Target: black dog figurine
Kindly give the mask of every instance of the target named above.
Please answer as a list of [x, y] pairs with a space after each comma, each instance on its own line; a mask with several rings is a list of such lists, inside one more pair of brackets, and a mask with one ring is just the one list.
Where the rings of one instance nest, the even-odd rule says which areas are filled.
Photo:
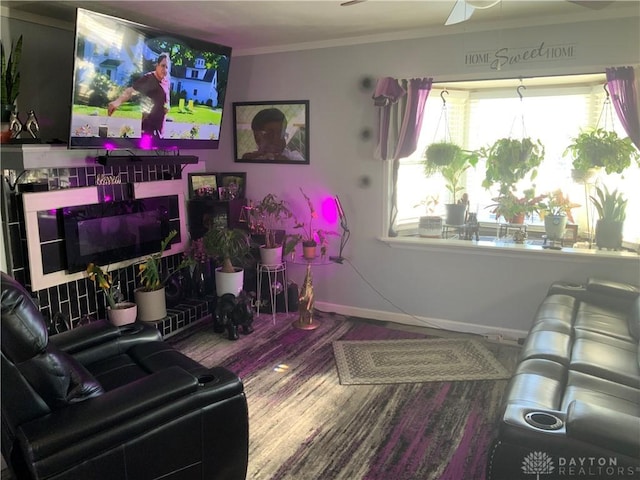
[[237, 298], [234, 294], [224, 294], [218, 300], [215, 312], [214, 323], [214, 331], [218, 333], [223, 333], [226, 328], [229, 340], [239, 340], [238, 328], [242, 327], [242, 334], [251, 334], [254, 330], [252, 326], [254, 316], [253, 311], [251, 295], [241, 290]]

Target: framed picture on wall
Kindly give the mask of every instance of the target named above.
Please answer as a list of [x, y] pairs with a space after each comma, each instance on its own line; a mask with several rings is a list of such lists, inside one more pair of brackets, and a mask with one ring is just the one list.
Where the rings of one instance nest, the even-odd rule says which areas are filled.
[[309, 164], [309, 101], [305, 100], [290, 101], [233, 102], [235, 162], [295, 164]]
[[217, 199], [218, 197], [218, 191], [217, 174], [213, 172], [201, 172], [197, 173], [188, 173], [189, 194], [189, 198], [205, 197]]
[[232, 200], [238, 198], [245, 198], [246, 190], [246, 172], [224, 172], [217, 174], [217, 183], [219, 196], [220, 200]]

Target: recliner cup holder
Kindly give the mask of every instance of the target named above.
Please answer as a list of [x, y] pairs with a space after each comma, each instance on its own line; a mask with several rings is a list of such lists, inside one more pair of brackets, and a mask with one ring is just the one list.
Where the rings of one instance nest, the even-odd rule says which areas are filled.
[[198, 382], [199, 386], [204, 386], [205, 384], [213, 382], [216, 378], [214, 375], [210, 374], [203, 374], [205, 375], [200, 375], [198, 378]]
[[558, 430], [563, 427], [564, 423], [561, 419], [550, 413], [533, 411], [535, 412], [530, 412], [525, 415], [525, 421], [530, 425], [543, 430]]

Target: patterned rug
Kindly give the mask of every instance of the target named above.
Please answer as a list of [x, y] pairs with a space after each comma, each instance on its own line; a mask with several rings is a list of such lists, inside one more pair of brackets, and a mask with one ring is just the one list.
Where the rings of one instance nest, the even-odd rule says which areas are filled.
[[435, 381], [452, 381], [497, 380], [510, 378], [510, 373], [479, 341], [472, 339], [445, 338], [447, 339], [416, 339], [373, 341], [333, 341], [333, 349], [341, 385], [362, 385], [416, 383]]

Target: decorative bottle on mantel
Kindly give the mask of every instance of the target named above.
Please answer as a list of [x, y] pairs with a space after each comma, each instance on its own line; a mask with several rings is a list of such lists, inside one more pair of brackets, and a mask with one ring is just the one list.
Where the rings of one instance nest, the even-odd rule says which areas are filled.
[[24, 130], [25, 130], [30, 134], [32, 138], [37, 139], [39, 135], [39, 124], [36, 116], [34, 111], [30, 109], [27, 120], [24, 126]]

